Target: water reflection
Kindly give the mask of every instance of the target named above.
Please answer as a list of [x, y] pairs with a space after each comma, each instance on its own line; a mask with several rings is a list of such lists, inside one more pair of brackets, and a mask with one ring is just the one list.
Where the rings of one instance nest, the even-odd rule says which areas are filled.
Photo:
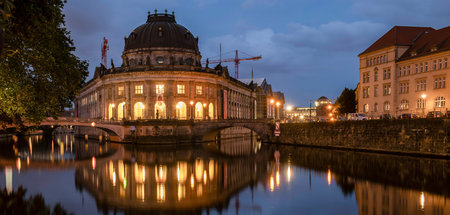
[[153, 210], [157, 209], [170, 210], [199, 210], [212, 207], [224, 207], [234, 193], [263, 177], [266, 172], [265, 168], [269, 154], [262, 154], [258, 157], [234, 158], [214, 156], [200, 146], [183, 148], [169, 148], [137, 146], [126, 146], [123, 159], [108, 162], [95, 168], [81, 167], [76, 169], [76, 183], [78, 188], [88, 190], [96, 199], [99, 204], [106, 209], [137, 210]]
[[209, 146], [214, 148], [226, 155], [238, 156], [255, 155], [261, 147], [261, 142], [257, 134], [253, 131], [247, 128], [241, 127], [230, 127], [217, 131], [205, 136], [204, 139], [205, 142], [209, 142]]
[[[1, 145], [0, 173], [6, 177], [0, 177], [0, 186], [6, 187], [9, 192], [21, 185], [41, 193], [46, 198], [52, 198], [60, 193], [73, 196], [70, 200], [61, 202], [68, 210], [77, 214], [88, 214], [117, 212], [128, 214], [134, 213], [213, 214], [219, 213], [246, 214], [252, 213], [263, 214], [296, 214], [300, 213], [315, 214], [365, 214], [370, 215], [393, 214], [450, 214], [449, 196], [450, 192], [450, 160], [426, 159], [324, 149], [270, 145], [261, 145], [252, 131], [241, 128], [214, 134], [213, 142], [203, 145], [179, 146], [166, 147], [161, 146], [105, 145], [89, 141], [87, 148], [85, 141], [63, 136], [59, 137], [64, 147], [63, 151], [56, 137], [53, 142], [42, 139], [24, 139], [15, 144], [5, 143]], [[71, 162], [78, 164], [70, 166], [69, 174], [58, 168]], [[42, 181], [48, 181], [48, 186], [41, 186]], [[89, 203], [93, 207], [83, 207]], [[28, 165], [26, 158], [30, 160]]]

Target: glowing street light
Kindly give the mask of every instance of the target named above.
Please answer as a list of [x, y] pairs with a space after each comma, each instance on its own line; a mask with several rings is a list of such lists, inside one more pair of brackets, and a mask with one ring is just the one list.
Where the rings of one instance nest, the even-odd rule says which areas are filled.
[[428, 96], [425, 94], [423, 94], [421, 95], [422, 99], [424, 99]]
[[93, 127], [95, 127], [96, 123], [94, 122], [92, 122], [91, 125]]
[[271, 99], [270, 102], [272, 105], [274, 103], [274, 99]]
[[287, 106], [286, 110], [287, 108], [287, 111], [290, 111], [294, 108], [291, 106]]
[[333, 106], [329, 105], [326, 107], [330, 110], [333, 108], [331, 107]]

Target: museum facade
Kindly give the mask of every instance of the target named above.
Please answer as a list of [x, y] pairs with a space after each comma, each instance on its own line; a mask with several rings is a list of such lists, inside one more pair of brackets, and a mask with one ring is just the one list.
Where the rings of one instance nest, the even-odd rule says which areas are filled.
[[208, 119], [254, 119], [256, 115], [256, 95], [252, 84], [246, 84], [229, 76], [228, 69], [219, 64], [215, 68], [201, 67], [201, 56], [198, 46], [198, 37], [194, 37], [188, 29], [176, 23], [174, 14], [161, 13], [149, 14], [147, 22], [133, 30], [125, 40], [125, 47], [122, 53], [122, 65], [118, 67], [106, 68], [102, 65], [96, 69], [93, 79], [85, 84], [75, 101], [75, 117], [90, 118], [99, 118], [107, 120], [176, 119], [184, 120], [191, 119], [203, 120]]

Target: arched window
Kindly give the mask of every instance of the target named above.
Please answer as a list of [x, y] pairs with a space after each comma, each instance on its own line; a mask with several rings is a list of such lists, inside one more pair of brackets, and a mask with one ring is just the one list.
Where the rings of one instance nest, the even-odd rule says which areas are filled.
[[383, 106], [384, 110], [385, 111], [389, 111], [390, 109], [390, 103], [387, 101], [386, 101]]
[[202, 103], [198, 102], [195, 105], [195, 119], [203, 119], [203, 108]]
[[114, 104], [109, 104], [108, 109], [108, 114], [107, 119], [113, 119], [114, 118], [113, 109], [115, 106]]
[[419, 109], [421, 109], [425, 108], [425, 100], [421, 98], [420, 97], [417, 101], [417, 105], [415, 106]]
[[164, 62], [164, 57], [158, 57], [157, 56], [156, 61], [158, 64], [163, 64]]
[[445, 107], [445, 98], [441, 96], [440, 96], [436, 98], [435, 101], [435, 107]]
[[126, 109], [125, 102], [123, 102], [119, 104], [118, 107], [117, 111], [118, 113], [118, 119], [121, 120], [124, 118], [125, 118], [126, 114], [125, 115], [126, 111], [125, 113]]
[[364, 113], [368, 113], [369, 111], [369, 104], [364, 104], [364, 108], [363, 106], [364, 110], [363, 109]]
[[186, 105], [185, 103], [180, 101], [180, 102], [177, 103], [176, 108], [176, 115], [177, 119], [179, 119], [183, 120], [187, 119], [187, 110]]
[[143, 111], [145, 107], [143, 103], [141, 102], [137, 102], [136, 104], [135, 102], [134, 109], [134, 118], [135, 120], [140, 119], [144, 118], [143, 117]]
[[157, 103], [156, 101], [155, 108], [155, 119], [165, 119], [166, 117], [166, 106], [164, 102], [162, 101], [158, 101]]
[[409, 109], [409, 104], [408, 100], [401, 100], [400, 105], [400, 110], [405, 110]]
[[209, 119], [214, 119], [214, 108], [213, 103], [210, 103], [209, 105], [208, 116], [209, 114]]

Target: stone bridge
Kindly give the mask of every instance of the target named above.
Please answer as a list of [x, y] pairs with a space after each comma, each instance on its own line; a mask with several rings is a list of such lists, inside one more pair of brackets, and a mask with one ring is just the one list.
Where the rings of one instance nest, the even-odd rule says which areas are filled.
[[[134, 140], [138, 142], [152, 142], [157, 139], [162, 142], [166, 141], [170, 142], [175, 141], [180, 142], [196, 142], [201, 141], [204, 136], [224, 128], [235, 127], [245, 127], [257, 133], [260, 137], [262, 141], [269, 141], [272, 133], [271, 127], [268, 121], [264, 120], [185, 120], [148, 120], [126, 121], [116, 121], [96, 119], [64, 117], [61, 117], [56, 120], [52, 118], [45, 119], [38, 127], [53, 128], [64, 126], [71, 126], [76, 128], [76, 134], [83, 135], [87, 134], [91, 137], [108, 136], [112, 141], [119, 142], [130, 142]], [[131, 132], [134, 126], [135, 132]]]

